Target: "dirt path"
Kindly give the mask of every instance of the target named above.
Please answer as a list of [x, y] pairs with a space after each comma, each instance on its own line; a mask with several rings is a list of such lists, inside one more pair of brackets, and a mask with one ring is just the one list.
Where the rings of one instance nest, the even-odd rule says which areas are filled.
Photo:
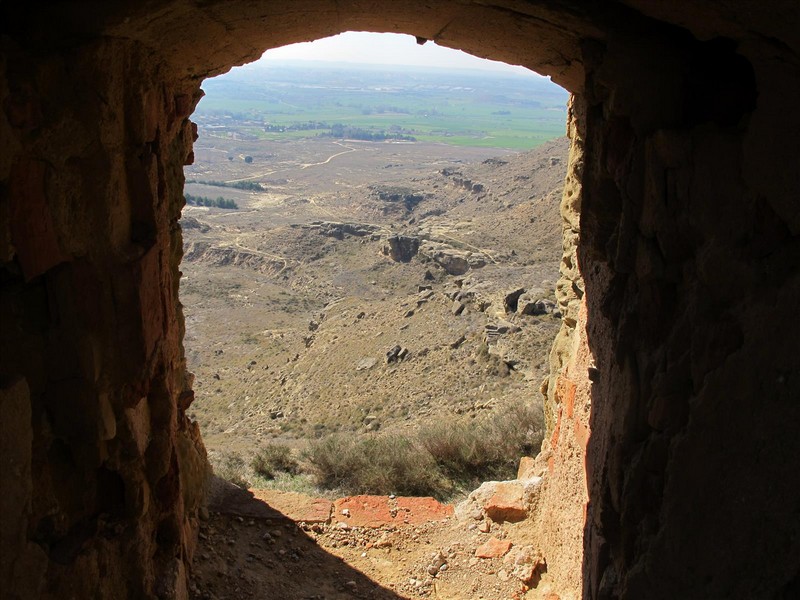
[[308, 163], [300, 165], [300, 169], [305, 169], [314, 166], [318, 166], [322, 165], [327, 164], [336, 157], [353, 152], [356, 152], [358, 149], [343, 144], [338, 142], [333, 142], [335, 144], [348, 149], [344, 151], [334, 154], [330, 156], [325, 160], [321, 162], [313, 163]]

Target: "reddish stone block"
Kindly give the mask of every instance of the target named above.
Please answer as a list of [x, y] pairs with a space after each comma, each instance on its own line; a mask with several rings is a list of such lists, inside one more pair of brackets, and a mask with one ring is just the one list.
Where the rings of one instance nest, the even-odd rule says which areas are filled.
[[484, 509], [486, 513], [493, 521], [498, 522], [508, 521], [513, 522], [524, 520], [527, 516], [527, 512], [523, 500], [523, 488], [520, 484], [508, 482], [501, 482], [495, 488], [495, 492], [484, 505]]
[[419, 524], [431, 521], [441, 521], [453, 515], [454, 509], [452, 505], [443, 504], [431, 497], [398, 497], [396, 500], [397, 512], [395, 520], [402, 523], [413, 524]]
[[502, 540], [492, 537], [485, 543], [477, 548], [474, 555], [479, 558], [500, 558], [506, 554], [512, 547], [512, 543], [507, 540]]
[[333, 505], [331, 501], [321, 498], [315, 498], [296, 493], [271, 490], [250, 490], [256, 499], [264, 502], [294, 522], [319, 523], [326, 523], [330, 521]]
[[[336, 521], [345, 523], [351, 526], [376, 527], [395, 522], [391, 511], [388, 497], [384, 496], [361, 495], [359, 496], [347, 497], [339, 499], [334, 502], [334, 517]], [[348, 512], [343, 514], [344, 509]]]

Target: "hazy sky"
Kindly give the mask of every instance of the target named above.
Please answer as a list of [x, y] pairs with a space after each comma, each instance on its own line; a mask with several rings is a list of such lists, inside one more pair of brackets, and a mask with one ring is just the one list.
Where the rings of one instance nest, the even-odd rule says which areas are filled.
[[409, 35], [359, 32], [348, 32], [339, 35], [310, 42], [295, 44], [267, 51], [258, 62], [262, 64], [271, 60], [283, 60], [290, 59], [397, 65], [432, 66], [438, 67], [483, 69], [524, 74], [532, 74], [530, 70], [517, 66], [510, 66], [504, 63], [477, 58], [464, 52], [438, 46], [431, 41], [419, 46], [414, 37]]

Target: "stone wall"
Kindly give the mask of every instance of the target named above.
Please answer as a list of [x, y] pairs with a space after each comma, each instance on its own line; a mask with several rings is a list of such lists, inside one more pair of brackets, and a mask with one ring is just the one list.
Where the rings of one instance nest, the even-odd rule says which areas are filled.
[[788, 105], [800, 97], [800, 73], [796, 53], [787, 52], [783, 69], [778, 67], [780, 48], [770, 43], [717, 39], [702, 41], [662, 26], [648, 30], [643, 28], [586, 53], [596, 61], [586, 82], [587, 116], [579, 261], [586, 288], [588, 342], [596, 367], [591, 392], [591, 438], [586, 452], [590, 502], [584, 553], [584, 596], [595, 598], [787, 598], [798, 592], [800, 561], [800, 516], [795, 473], [800, 472], [800, 439], [793, 432], [800, 416], [800, 356], [797, 345], [800, 322], [792, 313], [800, 303], [800, 206], [797, 201], [798, 164], [800, 115]]
[[161, 0], [147, 3], [61, 2], [32, 8], [24, 3], [0, 4], [0, 316], [1, 579], [5, 598], [182, 597], [207, 466], [197, 430], [183, 415], [193, 396], [184, 365], [178, 283], [182, 165], [191, 158], [192, 126], [189, 120], [203, 78], [255, 58], [266, 48], [352, 29], [404, 32], [548, 73], [576, 94], [571, 106], [572, 155], [564, 205], [565, 255], [558, 295], [568, 320], [551, 357], [555, 369], [546, 386], [550, 432], [542, 457], [551, 473], [543, 506], [542, 547], [563, 598], [791, 598], [800, 592], [800, 507], [796, 473], [800, 472], [800, 352], [800, 269], [800, 113], [800, 10], [793, 0], [775, 0], [768, 10], [744, 0], [715, 3], [677, 2], [475, 1], [202, 1]]
[[4, 147], [0, 159], [0, 265], [2, 329], [0, 340], [0, 432], [2, 508], [0, 577], [3, 598], [146, 598], [158, 594], [181, 596], [207, 467], [198, 429], [183, 416], [193, 394], [184, 369], [181, 309], [177, 295], [182, 242], [177, 222], [182, 204], [182, 166], [191, 152], [193, 130], [188, 118], [197, 96], [164, 79], [143, 48], [130, 42], [100, 38], [56, 55], [32, 56], [6, 40], [0, 71], [0, 130]]

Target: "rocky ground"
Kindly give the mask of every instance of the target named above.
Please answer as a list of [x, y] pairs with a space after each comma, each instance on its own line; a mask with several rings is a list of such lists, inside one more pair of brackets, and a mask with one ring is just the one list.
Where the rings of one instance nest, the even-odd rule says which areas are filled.
[[[186, 316], [186, 350], [197, 398], [192, 408], [213, 459], [229, 452], [248, 458], [267, 440], [277, 440], [301, 448], [305, 441], [334, 432], [413, 431], [429, 418], [467, 419], [520, 399], [537, 400], [551, 341], [560, 324], [552, 290], [559, 270], [561, 225], [558, 210], [568, 143], [562, 138], [528, 153], [491, 157], [451, 158], [420, 166], [419, 157], [401, 147], [387, 156], [387, 145], [362, 145], [328, 162], [314, 159], [307, 148], [299, 165], [287, 160], [256, 178], [265, 189], [257, 192], [195, 184], [186, 187], [194, 194], [234, 196], [241, 207], [235, 211], [186, 206], [183, 219], [185, 250], [181, 294]], [[201, 145], [195, 170], [187, 178], [224, 179], [215, 169], [212, 151], [205, 159]]]
[[544, 479], [536, 474], [536, 465], [532, 461], [524, 463], [517, 481], [486, 483], [456, 507], [439, 503], [431, 498], [401, 498], [381, 496], [344, 497], [333, 502], [298, 494], [258, 490], [248, 492], [218, 481], [207, 520], [202, 525], [194, 560], [190, 591], [194, 600], [218, 600], [248, 598], [293, 600], [361, 598], [380, 599], [418, 598], [467, 599], [532, 599], [559, 600], [550, 590], [546, 564], [538, 551], [532, 521]]

